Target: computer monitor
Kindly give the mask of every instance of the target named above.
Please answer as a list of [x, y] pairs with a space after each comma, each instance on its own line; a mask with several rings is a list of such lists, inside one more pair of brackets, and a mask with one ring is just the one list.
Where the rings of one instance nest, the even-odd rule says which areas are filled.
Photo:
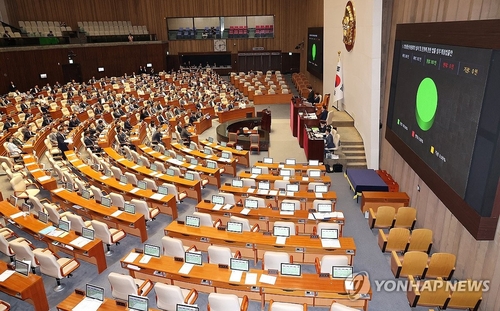
[[243, 224], [239, 222], [228, 222], [227, 225], [226, 230], [229, 232], [242, 233], [243, 231]]
[[176, 310], [174, 311], [199, 311], [199, 307], [191, 305], [181, 304], [177, 304], [176, 306]]
[[93, 229], [85, 228], [87, 227], [82, 227], [82, 236], [90, 240], [94, 240], [94, 235], [95, 233]]
[[296, 165], [296, 159], [292, 158], [290, 159], [286, 159], [285, 162], [286, 165]]
[[218, 195], [212, 195], [212, 203], [214, 204], [218, 204], [223, 205], [225, 201], [225, 200], [224, 196]]
[[183, 162], [184, 160], [183, 156], [178, 154], [176, 156], [176, 160], [181, 161]]
[[160, 146], [158, 145], [157, 145], [153, 147], [153, 150], [157, 152], [161, 151], [160, 150]]
[[195, 177], [193, 173], [191, 172], [186, 172], [184, 176], [185, 178], [186, 179], [192, 181], [194, 181]]
[[234, 258], [230, 258], [230, 268], [231, 270], [242, 271], [248, 272], [250, 267], [249, 264], [249, 260], [243, 259]]
[[301, 265], [299, 264], [281, 263], [280, 269], [280, 273], [281, 275], [292, 276], [301, 276]]
[[317, 204], [316, 208], [318, 213], [329, 213], [333, 211], [333, 205], [330, 203], [319, 203], [321, 204]]
[[200, 219], [199, 217], [187, 215], [185, 221], [185, 225], [193, 227], [200, 227]]
[[158, 188], [157, 192], [162, 195], [167, 195], [168, 193], [168, 188], [164, 186], [158, 186]]
[[308, 163], [309, 166], [319, 166], [319, 160], [309, 160]]
[[173, 170], [174, 169], [168, 168], [166, 172], [166, 174], [170, 176], [174, 176], [175, 175], [175, 171]]
[[46, 223], [48, 222], [48, 214], [43, 212], [38, 212], [38, 218], [41, 222]]
[[192, 165], [198, 165], [198, 160], [194, 158], [191, 158], [190, 163]]
[[92, 164], [92, 166], [91, 166], [93, 170], [98, 171], [100, 170], [100, 164], [98, 163], [94, 163], [96, 164]]
[[263, 190], [270, 190], [270, 183], [266, 181], [260, 181], [258, 184], [258, 189]]
[[353, 271], [353, 267], [351, 266], [332, 266], [332, 278], [339, 278], [344, 279], [352, 276]]
[[268, 164], [272, 164], [273, 162], [273, 158], [265, 157], [263, 159], [263, 163]]
[[228, 152], [223, 151], [221, 154], [221, 157], [225, 159], [229, 159], [231, 158], [231, 154]]
[[258, 208], [258, 200], [252, 199], [246, 199], [244, 202], [244, 206], [245, 208], [256, 209]]
[[138, 296], [134, 295], [128, 295], [128, 310], [133, 311], [148, 311], [149, 309], [149, 302], [147, 297]]
[[279, 226], [274, 226], [273, 229], [273, 235], [279, 237], [289, 237], [290, 235], [290, 229], [289, 227]]
[[87, 200], [91, 199], [90, 198], [90, 191], [85, 189], [83, 189], [82, 192], [82, 197]]
[[208, 137], [208, 141], [211, 143], [215, 142], [214, 141], [213, 137]]
[[28, 215], [29, 214], [30, 214], [31, 209], [31, 205], [25, 202], [23, 202], [21, 207], [22, 211]]
[[232, 186], [235, 187], [242, 188], [243, 186], [243, 181], [238, 179], [233, 179], [232, 182]]
[[204, 152], [206, 154], [212, 154], [212, 149], [207, 147], [204, 147], [203, 153]]
[[258, 167], [252, 167], [251, 170], [251, 174], [255, 174], [258, 175], [262, 174], [262, 168]]
[[153, 164], [150, 165], [150, 169], [153, 171], [157, 171], [157, 165], [153, 163]]
[[294, 212], [295, 210], [295, 204], [292, 202], [281, 202], [280, 209], [281, 211], [290, 212], [290, 211]]
[[86, 289], [85, 293], [86, 297], [102, 301], [104, 300], [104, 288], [90, 284], [86, 284]]
[[140, 189], [145, 190], [147, 189], [147, 182], [143, 180], [139, 180], [137, 183], [137, 187]]
[[222, 140], [220, 144], [222, 147], [226, 147], [227, 146], [227, 142], [223, 141]]
[[143, 249], [143, 251], [144, 255], [148, 255], [150, 256], [159, 258], [161, 254], [161, 247], [159, 246], [145, 243]]
[[286, 191], [289, 192], [298, 192], [299, 190], [299, 184], [292, 183], [294, 184], [287, 184], [286, 187]]
[[138, 159], [138, 160], [136, 164], [140, 166], [143, 166], [143, 162], [142, 159]]
[[189, 252], [185, 252], [185, 263], [197, 265], [202, 265], [202, 254], [200, 253]]
[[101, 205], [105, 206], [106, 207], [111, 207], [111, 199], [107, 197], [103, 196], [101, 198]]
[[207, 161], [207, 167], [211, 169], [216, 169], [217, 167], [217, 166], [216, 162], [211, 161]]
[[114, 176], [113, 175], [112, 171], [108, 169], [105, 169], [105, 176], [110, 177]]
[[285, 177], [289, 177], [293, 174], [291, 174], [291, 170], [287, 169], [281, 169], [280, 172], [280, 176]]
[[327, 193], [328, 191], [328, 185], [315, 185], [315, 193]]
[[128, 182], [127, 176], [123, 175], [121, 175], [119, 181], [120, 183], [127, 184]]
[[65, 187], [68, 191], [72, 192], [74, 191], [73, 184], [70, 182], [66, 182], [65, 185]]
[[70, 230], [70, 222], [68, 221], [66, 221], [62, 219], [60, 219], [58, 224], [58, 228], [66, 232], [69, 232]]
[[28, 276], [29, 274], [30, 264], [29, 264], [26, 262], [19, 260], [15, 260], [15, 271], [25, 276]]
[[135, 209], [136, 211], [135, 205], [127, 202], [125, 202], [124, 205], [124, 211], [131, 214], [135, 214]]
[[338, 239], [338, 230], [336, 229], [321, 229], [320, 236], [321, 239]]
[[12, 195], [10, 195], [9, 200], [10, 203], [15, 206], [17, 205], [17, 200], [18, 200], [16, 196]]

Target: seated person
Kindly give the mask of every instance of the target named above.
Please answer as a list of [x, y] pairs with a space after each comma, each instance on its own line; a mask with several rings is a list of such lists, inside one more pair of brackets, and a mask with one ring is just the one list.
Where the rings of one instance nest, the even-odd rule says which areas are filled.
[[318, 116], [318, 119], [321, 121], [325, 121], [327, 120], [328, 112], [326, 108], [327, 107], [323, 105], [321, 109], [322, 109]]
[[333, 139], [333, 135], [331, 133], [331, 128], [329, 127], [327, 127], [325, 133], [326, 133], [325, 140], [325, 152], [328, 152], [327, 149], [335, 148], [336, 147]]
[[98, 146], [96, 145], [94, 140], [91, 138], [90, 131], [85, 131], [84, 136], [84, 141], [85, 147], [90, 149], [92, 152], [96, 152], [98, 153], [102, 152], [102, 149]]
[[314, 103], [320, 103], [320, 96], [318, 95], [320, 95], [317, 91], [314, 96], [313, 104]]
[[189, 118], [189, 122], [192, 126], [198, 119], [196, 115], [195, 112], [192, 112]]
[[81, 122], [80, 121], [77, 117], [76, 115], [72, 115], [72, 117], [70, 121], [69, 122], [69, 128], [71, 129], [77, 127], [78, 127]]
[[152, 138], [152, 144], [156, 145], [157, 144], [163, 144], [162, 140], [162, 136], [163, 136], [161, 131], [159, 128], [153, 133]]
[[133, 128], [131, 124], [130, 125], [130, 120], [128, 119], [124, 122], [123, 126], [126, 131], [130, 131]]
[[4, 123], [4, 125], [3, 130], [7, 130], [15, 126], [17, 124], [13, 121], [12, 117], [9, 116]]
[[21, 130], [21, 131], [23, 135], [23, 139], [25, 142], [29, 140], [31, 137], [35, 136], [35, 133], [30, 131], [30, 129], [28, 125], [25, 125]]
[[117, 132], [117, 137], [121, 146], [125, 145], [132, 149], [132, 150], [136, 150], [136, 149], [135, 145], [131, 144], [129, 140], [129, 138], [126, 134], [122, 129], [118, 129]]
[[53, 120], [50, 115], [51, 114], [45, 113], [43, 117], [42, 126], [46, 126], [51, 124]]
[[180, 133], [180, 135], [182, 139], [187, 141], [186, 145], [189, 146], [191, 139], [190, 140], [191, 132], [190, 134], [187, 130], [188, 125], [185, 125], [182, 129]]
[[96, 129], [97, 133], [101, 133], [106, 127], [106, 125], [105, 125], [103, 120], [101, 119], [100, 118], [97, 122], [97, 124]]
[[321, 133], [325, 133], [327, 128], [326, 122], [324, 121], [320, 121], [319, 126], [319, 132]]
[[6, 148], [8, 152], [11, 157], [15, 157], [23, 153], [24, 153], [14, 142], [14, 137], [10, 137], [9, 140], [6, 145]]

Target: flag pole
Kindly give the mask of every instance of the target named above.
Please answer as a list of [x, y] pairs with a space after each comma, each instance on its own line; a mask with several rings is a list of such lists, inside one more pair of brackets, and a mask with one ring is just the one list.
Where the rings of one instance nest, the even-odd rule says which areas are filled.
[[[336, 103], [336, 107], [335, 107], [338, 112], [339, 110], [339, 101], [337, 98]], [[337, 63], [341, 62], [340, 61], [341, 52], [339, 49], [338, 54], [338, 61]], [[334, 97], [335, 95], [335, 90], [334, 92]], [[337, 72], [336, 73], [337, 75]], [[342, 82], [343, 84], [343, 81]]]

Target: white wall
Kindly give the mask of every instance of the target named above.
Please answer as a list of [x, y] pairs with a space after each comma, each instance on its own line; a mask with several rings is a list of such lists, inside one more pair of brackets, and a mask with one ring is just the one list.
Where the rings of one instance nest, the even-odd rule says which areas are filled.
[[337, 52], [341, 50], [341, 55], [344, 85], [344, 103], [343, 107], [354, 119], [356, 127], [364, 142], [368, 168], [379, 169], [379, 131], [380, 99], [381, 41], [382, 7], [382, 0], [359, 0], [353, 1], [356, 18], [356, 36], [354, 48], [348, 53], [342, 41], [342, 20], [347, 0], [326, 0], [324, 4], [324, 64], [323, 87], [324, 93], [330, 93], [333, 99], [334, 84], [338, 59]]

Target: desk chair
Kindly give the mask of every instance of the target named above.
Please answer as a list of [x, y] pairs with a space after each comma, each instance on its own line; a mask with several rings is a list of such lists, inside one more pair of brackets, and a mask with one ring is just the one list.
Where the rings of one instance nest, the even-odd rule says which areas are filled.
[[134, 205], [136, 209], [136, 212], [144, 215], [145, 217], [146, 222], [155, 220], [156, 216], [160, 213], [159, 209], [155, 207], [149, 207], [146, 201], [137, 199], [133, 199], [129, 202]]
[[[225, 204], [237, 205], [236, 204], [235, 198], [233, 193], [230, 193], [220, 192], [216, 195], [224, 197], [224, 200]], [[240, 203], [241, 203], [241, 200], [237, 202]]]
[[368, 222], [371, 229], [376, 228], [384, 229], [393, 227], [393, 225], [395, 214], [395, 208], [391, 206], [379, 206], [375, 213], [371, 207], [369, 210], [369, 218]]
[[321, 261], [317, 256], [315, 259], [315, 263], [316, 273], [320, 274], [321, 273], [327, 273], [331, 274], [332, 272], [332, 266], [349, 266], [349, 257], [344, 255], [326, 255], [321, 258]]
[[252, 196], [250, 196], [245, 199], [256, 200], [258, 202], [257, 206], [259, 207], [257, 208], [262, 208], [266, 207], [266, 203], [264, 198], [260, 197]]
[[57, 286], [53, 290], [57, 292], [61, 291], [65, 288], [65, 284], [61, 284], [61, 279], [67, 277], [71, 276], [71, 273], [77, 269], [81, 264], [74, 258], [59, 257], [57, 254], [50, 252], [33, 250], [36, 259], [39, 263], [41, 273], [56, 278]]
[[0, 235], [2, 235], [7, 240], [13, 237], [18, 237], [18, 236], [15, 232], [8, 228], [4, 227], [0, 227]]
[[399, 207], [395, 216], [393, 227], [400, 228], [407, 228], [411, 230], [413, 230], [414, 227], [416, 222], [416, 208], [410, 207]]
[[318, 225], [313, 227], [313, 234], [315, 234], [321, 236], [321, 230], [324, 229], [336, 229], [338, 233], [338, 236], [341, 237], [342, 235], [342, 227], [341, 225], [337, 223], [325, 222], [319, 222]]
[[452, 290], [450, 299], [447, 305], [445, 305], [446, 308], [459, 309], [466, 309], [476, 311], [478, 310], [482, 300], [482, 287], [475, 288], [472, 280], [468, 279], [469, 280], [460, 281], [457, 283], [455, 288], [460, 289], [466, 289], [464, 290]]
[[88, 184], [81, 180], [82, 179], [77, 178], [74, 180], [77, 186], [77, 193], [80, 195], [82, 195], [83, 190], [86, 190], [88, 186]]
[[433, 234], [431, 229], [420, 228], [412, 231], [412, 233], [409, 239], [409, 243], [405, 251], [422, 251], [430, 254], [432, 246], [432, 238]]
[[281, 201], [284, 203], [293, 203], [294, 205], [294, 209], [296, 210], [300, 210], [301, 208], [300, 200], [285, 199]]
[[317, 210], [317, 206], [320, 204], [331, 204], [332, 206], [332, 211], [335, 211], [335, 203], [330, 200], [320, 199], [316, 199], [314, 200], [313, 201], [313, 209]]
[[273, 189], [278, 190], [282, 189], [284, 190], [286, 189], [286, 185], [290, 184], [290, 181], [288, 180], [277, 180], [275, 181], [274, 182]]
[[228, 134], [228, 138], [227, 147], [235, 148], [234, 147], [236, 146], [237, 142], [237, 133], [233, 132], [229, 132]]
[[309, 183], [308, 184], [308, 191], [313, 191], [313, 192], [315, 191], [315, 187], [318, 185], [325, 185], [324, 183], [320, 182], [311, 182]]
[[251, 134], [249, 137], [250, 143], [249, 150], [250, 152], [253, 150], [257, 150], [257, 153], [260, 153], [260, 138], [259, 134]]
[[407, 248], [408, 240], [410, 236], [410, 232], [409, 229], [403, 228], [391, 228], [388, 235], [385, 234], [382, 229], [379, 229], [378, 242], [379, 246], [383, 252], [393, 251], [400, 252], [404, 252]]
[[358, 311], [361, 309], [358, 309], [346, 306], [336, 302], [333, 302], [331, 306], [330, 311]]
[[189, 173], [190, 173], [194, 176], [194, 180], [199, 180], [201, 184], [201, 187], [204, 188], [209, 182], [208, 178], [202, 178], [202, 176], [199, 172], [193, 171], [189, 171]]
[[148, 158], [144, 156], [141, 155], [139, 158], [139, 159], [142, 163], [142, 165], [148, 168], [150, 167], [150, 163]]
[[16, 239], [16, 240], [9, 241], [9, 246], [14, 253], [17, 258], [20, 259], [31, 262], [32, 273], [35, 274], [36, 272], [35, 268], [39, 266], [38, 262], [35, 258], [34, 252], [43, 252], [47, 254], [52, 254], [51, 250], [39, 248], [35, 248], [28, 240], [20, 241]]
[[18, 173], [23, 173], [24, 176], [26, 176], [26, 174], [24, 171], [25, 167], [21, 164], [17, 164], [9, 158], [4, 156], [0, 156], [0, 163], [4, 163], [10, 168], [13, 173], [20, 172]]
[[82, 233], [82, 229], [83, 227], [88, 228], [92, 228], [90, 220], [84, 221], [82, 217], [80, 215], [69, 213], [68, 212], [65, 216], [70, 223], [71, 228], [69, 228], [73, 231], [77, 232]]
[[101, 189], [98, 188], [92, 185], [91, 184], [90, 189], [93, 195], [94, 199], [97, 203], [101, 203], [101, 198], [106, 195], [103, 194]]
[[217, 227], [222, 224], [221, 218], [216, 221], [213, 221], [212, 218], [211, 214], [207, 213], [197, 212], [193, 212], [193, 214], [192, 215], [200, 218], [200, 226], [205, 226], [218, 228]]
[[[1, 235], [0, 236], [0, 252], [6, 255], [6, 256], [10, 257], [10, 261], [13, 262], [14, 260], [15, 253], [10, 247], [9, 242], [6, 237], [7, 236]], [[26, 245], [30, 245], [32, 243], [27, 240], [21, 237], [17, 237], [15, 234], [16, 238], [15, 239], [10, 241], [10, 242], [14, 241], [20, 243], [22, 243]]]
[[179, 203], [183, 202], [183, 199], [187, 197], [187, 191], [179, 192], [175, 184], [163, 183], [162, 186], [166, 187], [168, 190], [168, 194], [172, 194], [176, 198], [176, 202]]
[[171, 165], [172, 166], [168, 167], [174, 171], [174, 176], [176, 176], [183, 177], [184, 175], [178, 167]]
[[13, 172], [4, 161], [3, 163], [2, 161], [1, 166], [7, 175], [8, 175], [9, 181], [16, 176], [22, 176], [24, 182], [27, 186], [33, 184], [34, 182], [33, 180], [26, 178], [26, 176], [22, 171], [14, 172]]
[[297, 235], [298, 231], [298, 225], [293, 222], [283, 221], [275, 221], [273, 227], [277, 226], [278, 227], [286, 227], [290, 229], [290, 236]]
[[115, 166], [111, 166], [111, 170], [115, 179], [120, 180], [121, 175], [123, 174], [120, 168], [119, 168]]
[[[22, 175], [18, 175], [13, 177], [10, 181], [10, 183], [14, 192], [14, 196], [24, 199], [26, 201], [31, 196], [36, 196], [40, 191], [36, 183], [28, 184], [28, 185], [24, 182], [24, 178]], [[35, 188], [28, 189], [29, 186], [34, 186]]]
[[260, 168], [262, 172], [262, 174], [269, 174], [269, 168], [265, 166], [260, 166], [257, 164], [256, 163], [255, 167]]
[[288, 303], [279, 302], [275, 302], [271, 299], [269, 303], [269, 311], [307, 311], [307, 305], [306, 303], [302, 304]]
[[59, 209], [59, 207], [55, 204], [51, 202], [47, 199], [45, 198], [39, 199], [38, 197], [34, 196], [29, 196], [29, 200], [31, 204], [32, 203], [33, 208], [37, 215], [40, 212], [46, 212], [46, 210], [44, 206], [43, 204], [44, 204], [52, 205], [54, 208]]
[[174, 285], [168, 285], [163, 283], [157, 282], [154, 286], [156, 297], [157, 308], [168, 311], [176, 311], [176, 304], [195, 304], [198, 297], [198, 293], [196, 289], [186, 290]]
[[405, 253], [403, 257], [399, 256], [395, 251], [392, 251], [391, 256], [391, 270], [396, 278], [402, 277], [406, 277], [409, 275], [418, 276], [420, 277], [424, 275], [427, 267], [428, 260], [429, 260], [428, 256], [425, 252], [415, 251], [410, 251]]
[[145, 280], [133, 278], [132, 276], [112, 272], [107, 276], [111, 286], [111, 294], [113, 298], [127, 301], [129, 295], [147, 296], [149, 292], [153, 289], [153, 283], [149, 279]]
[[331, 148], [325, 148], [325, 152], [328, 153], [332, 153], [332, 155], [335, 151], [339, 150], [340, 146], [340, 134], [337, 133], [335, 134], [334, 135], [332, 131], [333, 139], [333, 140], [335, 147]]
[[67, 220], [67, 215], [73, 213], [64, 211], [61, 214], [60, 211], [56, 206], [57, 205], [44, 203], [43, 205], [48, 215], [49, 220], [56, 226], [58, 225], [60, 219]]
[[242, 226], [243, 231], [250, 232], [257, 232], [261, 229], [260, 228], [259, 224], [254, 224], [256, 225], [251, 226], [249, 220], [245, 218], [231, 215], [229, 221], [232, 222], [236, 222], [244, 224]]
[[191, 141], [189, 145], [189, 148], [193, 150], [200, 150], [200, 149], [197, 143], [193, 141]]
[[215, 155], [215, 152], [212, 150], [214, 149], [208, 146], [205, 146], [203, 152], [205, 153], [205, 151], [209, 152], [205, 154], [212, 155]]
[[124, 197], [120, 194], [119, 194], [112, 192], [109, 195], [111, 199], [112, 203], [112, 205], [117, 207], [121, 209], [125, 208], [124, 207], [125, 201]]
[[132, 150], [130, 152], [132, 156], [133, 162], [138, 163], [140, 156], [137, 152], [138, 151]]
[[124, 174], [127, 178], [127, 183], [131, 184], [135, 186], [137, 186], [138, 181], [137, 176], [133, 173], [129, 172], [125, 172], [125, 174]]
[[263, 256], [263, 260], [262, 264], [263, 270], [276, 270], [280, 271], [281, 265], [281, 263], [293, 263], [293, 257], [290, 255], [286, 253], [280, 252], [266, 251]]
[[243, 183], [243, 187], [256, 187], [256, 183], [255, 179], [247, 178], [241, 178], [241, 179]]
[[206, 160], [206, 166], [208, 166], [208, 163], [212, 163], [216, 169], [217, 168], [218, 168], [221, 174], [225, 172], [225, 168], [219, 167], [217, 162], [212, 160]]
[[229, 311], [227, 310], [235, 311], [237, 310], [242, 311], [246, 311], [248, 307], [248, 298], [245, 294], [242, 299], [233, 294], [210, 293], [208, 297], [208, 301], [207, 310], [210, 311]]
[[95, 231], [95, 236], [100, 239], [105, 243], [106, 243], [107, 251], [105, 254], [106, 256], [110, 256], [114, 253], [110, 248], [110, 244], [114, 244], [118, 245], [120, 240], [124, 238], [127, 234], [122, 230], [113, 228], [109, 228], [107, 224], [103, 222], [96, 220], [92, 220], [91, 223], [92, 226]]
[[143, 181], [146, 182], [147, 186], [147, 189], [152, 189], [150, 190], [157, 191], [158, 189], [158, 188], [155, 181], [149, 178], [144, 178]]
[[407, 296], [410, 306], [411, 307], [421, 306], [432, 307], [442, 307], [448, 304], [450, 297], [449, 286], [446, 286], [445, 281], [440, 278], [436, 280], [426, 280], [423, 282], [417, 282], [412, 275], [408, 276], [409, 283], [408, 287]]
[[208, 252], [208, 261], [209, 263], [218, 264], [225, 264], [229, 265], [230, 263], [230, 258], [241, 258], [241, 252], [239, 251], [234, 252], [236, 253], [232, 253], [230, 248], [228, 247], [223, 247], [214, 245], [210, 245], [207, 250]]
[[456, 256], [450, 253], [434, 253], [431, 257], [428, 263], [428, 267], [424, 274], [421, 278], [438, 278], [440, 277], [449, 280], [451, 279], [453, 275], [455, 270]]
[[164, 162], [156, 161], [153, 163], [156, 165], [157, 169], [157, 171], [162, 173], [166, 173], [166, 169], [163, 163]]
[[163, 255], [166, 256], [184, 258], [185, 251], [186, 252], [191, 251], [193, 250], [197, 252], [197, 249], [195, 245], [193, 245], [190, 247], [184, 246], [181, 240], [176, 238], [174, 238], [167, 236], [163, 236], [165, 237], [162, 237], [161, 241], [163, 248]]
[[8, 302], [1, 300], [0, 301], [0, 311], [9, 311], [11, 307], [11, 306]]

